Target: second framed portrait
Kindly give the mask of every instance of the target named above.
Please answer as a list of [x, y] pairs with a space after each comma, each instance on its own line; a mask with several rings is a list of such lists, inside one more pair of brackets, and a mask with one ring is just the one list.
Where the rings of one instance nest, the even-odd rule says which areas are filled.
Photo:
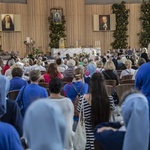
[[100, 31], [104, 32], [102, 31], [109, 31], [107, 32], [112, 31], [116, 30], [116, 16], [115, 14], [111, 14], [101, 15], [95, 14], [97, 15], [93, 15], [93, 30], [96, 31]]
[[99, 15], [99, 30], [110, 30], [110, 15]]
[[63, 9], [61, 8], [52, 8], [50, 11], [52, 18], [54, 23], [61, 23], [62, 21]]

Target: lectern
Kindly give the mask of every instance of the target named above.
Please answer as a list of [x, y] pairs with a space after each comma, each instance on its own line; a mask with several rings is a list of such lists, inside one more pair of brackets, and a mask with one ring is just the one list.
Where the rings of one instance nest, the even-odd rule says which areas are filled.
[[27, 55], [32, 53], [33, 51], [34, 46], [35, 42], [32, 38], [28, 37], [27, 37], [25, 42], [24, 40], [24, 44], [26, 45], [26, 53]]

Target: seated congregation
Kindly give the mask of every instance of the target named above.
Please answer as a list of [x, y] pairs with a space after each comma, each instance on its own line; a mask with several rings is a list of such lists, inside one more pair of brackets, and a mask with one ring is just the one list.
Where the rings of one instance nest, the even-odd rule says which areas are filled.
[[59, 56], [55, 58], [51, 61], [40, 56], [34, 59], [26, 58], [21, 59], [12, 57], [4, 64], [1, 58], [0, 93], [0, 135], [1, 139], [0, 144], [0, 149], [5, 150], [21, 150], [25, 149], [38, 150], [119, 150], [149, 150], [150, 139], [149, 134], [150, 123], [149, 125], [150, 85], [150, 77], [149, 73], [150, 69], [150, 63], [141, 56], [137, 57], [122, 55], [116, 56], [110, 53], [100, 57], [93, 52], [92, 57], [87, 58], [83, 56], [79, 56], [75, 54], [72, 58], [69, 55], [64, 59]]

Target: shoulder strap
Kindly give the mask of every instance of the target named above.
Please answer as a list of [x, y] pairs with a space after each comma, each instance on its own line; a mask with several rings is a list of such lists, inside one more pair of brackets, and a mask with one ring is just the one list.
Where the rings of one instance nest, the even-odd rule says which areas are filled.
[[127, 70], [124, 70], [129, 74], [130, 74], [132, 73]]
[[71, 83], [72, 86], [78, 95], [80, 95], [82, 91], [84, 84], [82, 84], [82, 88], [81, 86], [79, 93], [77, 90], [75, 86]]
[[78, 93], [78, 92], [75, 86], [71, 83], [72, 86], [77, 93]]
[[[72, 87], [73, 87], [77, 94], [73, 102], [74, 106], [74, 116], [79, 116], [79, 111], [78, 113], [77, 106], [79, 101], [79, 97], [84, 85], [85, 84], [82, 84], [82, 88], [81, 86], [79, 93], [77, 90], [75, 86], [71, 83]], [[81, 108], [82, 110], [82, 105]]]
[[110, 79], [111, 79], [109, 75], [104, 71], [103, 70], [103, 74], [104, 74]]

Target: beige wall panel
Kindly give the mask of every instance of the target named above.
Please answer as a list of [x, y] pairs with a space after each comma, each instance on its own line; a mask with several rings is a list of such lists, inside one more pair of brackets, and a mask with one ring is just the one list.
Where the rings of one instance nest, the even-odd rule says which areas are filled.
[[27, 31], [27, 5], [21, 4], [10, 4], [0, 3], [0, 14], [4, 13], [13, 14], [20, 14], [21, 16], [21, 31], [19, 32], [0, 32], [0, 34], [2, 41], [2, 49], [5, 51], [19, 51], [19, 54], [22, 55], [23, 55], [25, 47], [23, 43], [24, 39], [24, 36]]
[[49, 25], [48, 20], [49, 12], [50, 12], [47, 5], [47, 1], [46, 0], [44, 4], [42, 0], [29, 0], [28, 3], [28, 32], [28, 37], [32, 37], [35, 42], [35, 47], [41, 47], [41, 49], [45, 54], [48, 46], [49, 40], [48, 34], [50, 32], [48, 31]]
[[99, 31], [99, 15], [93, 15], [93, 19], [92, 17], [93, 21], [93, 25], [92, 23], [93, 29], [93, 31]]
[[[66, 25], [67, 29], [66, 33], [67, 35], [66, 46], [68, 47], [72, 46], [76, 47], [76, 41], [80, 41], [82, 46], [87, 46], [87, 47], [91, 46], [95, 47], [95, 42], [100, 40], [100, 45], [102, 49], [102, 53], [106, 52], [107, 50], [111, 48], [110, 44], [112, 43], [113, 39], [113, 32], [109, 31], [105, 32], [93, 32], [93, 15], [96, 14], [98, 15], [103, 14], [112, 14], [111, 5], [84, 5], [84, 0], [28, 0], [28, 4], [10, 4], [0, 3], [0, 13], [21, 14], [21, 32], [9, 32], [11, 33], [4, 32], [0, 32], [0, 34], [2, 41], [2, 48], [6, 51], [10, 50], [19, 51], [21, 57], [25, 55], [26, 48], [23, 42], [27, 38], [25, 37], [30, 37], [34, 39], [36, 43], [35, 44], [36, 47], [40, 47], [40, 48], [45, 54], [48, 50], [49, 40], [49, 25], [48, 18], [50, 14], [50, 9], [54, 7], [62, 7], [64, 11], [66, 18]], [[129, 28], [128, 32], [129, 36], [128, 41], [131, 47], [139, 48], [139, 43], [138, 45], [139, 38], [137, 35], [141, 29], [141, 24], [139, 19], [140, 15], [140, 4], [127, 4], [127, 6], [130, 10], [129, 23], [128, 28]]]
[[86, 21], [86, 25], [89, 25], [87, 26], [86, 27], [86, 45], [89, 46], [87, 45], [92, 45], [93, 47], [97, 46], [95, 45], [96, 41], [100, 41], [100, 45], [102, 49], [102, 53], [106, 52], [106, 50], [110, 49], [110, 44], [112, 40], [112, 32], [110, 31], [104, 31], [106, 32], [102, 31], [95, 32], [93, 31], [92, 22], [92, 16], [98, 14], [96, 15], [101, 15], [106, 14], [106, 15], [111, 13], [111, 10], [110, 5], [86, 5], [85, 11], [86, 13], [85, 12]]
[[132, 47], [133, 48], [139, 48], [139, 36], [136, 34], [140, 33], [141, 29], [141, 23], [140, 19], [139, 19], [141, 15], [140, 8], [141, 4], [127, 4], [127, 8], [131, 11], [129, 13], [129, 17], [128, 32], [129, 37], [128, 40], [128, 45]]
[[76, 46], [76, 41], [78, 42], [80, 46], [85, 45], [85, 13], [84, 8], [85, 8], [84, 4], [84, 0], [66, 0], [66, 17], [67, 23], [66, 21], [67, 31], [67, 42], [66, 40], [67, 47], [73, 46], [76, 47], [77, 45]]
[[[111, 6], [112, 5], [86, 5], [85, 8], [86, 32], [85, 30], [86, 36], [86, 45], [91, 45], [95, 46], [94, 43], [95, 43], [94, 41], [100, 40], [101, 42], [102, 53], [106, 52], [108, 49], [113, 48], [109, 45], [113, 42], [113, 33], [112, 31], [102, 32], [95, 32], [91, 29], [93, 29], [92, 24], [91, 17], [95, 14], [103, 15], [104, 14], [108, 14], [112, 13]], [[130, 10], [129, 22], [128, 29], [129, 29], [127, 33], [128, 34], [129, 34], [128, 42], [131, 47], [134, 48], [139, 48], [139, 42], [138, 44], [139, 38], [137, 35], [137, 33], [139, 33], [141, 29], [141, 24], [139, 19], [140, 15], [140, 4], [127, 4], [127, 8], [131, 9]]]

